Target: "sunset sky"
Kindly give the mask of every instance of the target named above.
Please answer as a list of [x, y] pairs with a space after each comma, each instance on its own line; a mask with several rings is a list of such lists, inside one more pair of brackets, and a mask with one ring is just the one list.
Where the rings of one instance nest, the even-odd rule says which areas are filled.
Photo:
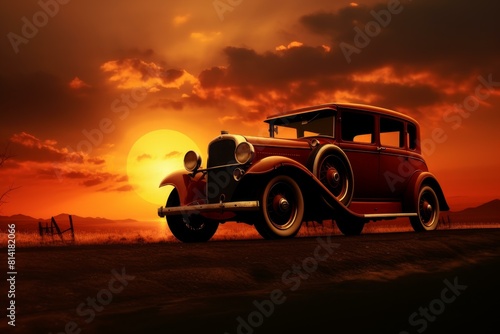
[[157, 220], [156, 209], [165, 202], [168, 189], [157, 190], [158, 184], [166, 173], [181, 166], [186, 149], [199, 149], [206, 161], [207, 144], [223, 130], [246, 135], [266, 135], [265, 116], [286, 110], [328, 102], [352, 102], [370, 104], [397, 110], [419, 120], [424, 140], [424, 155], [430, 169], [440, 181], [452, 210], [459, 210], [500, 197], [500, 46], [498, 42], [500, 3], [496, 1], [448, 0], [361, 1], [355, 2], [331, 0], [286, 1], [240, 0], [130, 1], [25, 0], [0, 3], [1, 54], [0, 87], [0, 150], [8, 149], [14, 156], [0, 168], [0, 193], [12, 186], [17, 187], [0, 207], [0, 215], [25, 214], [42, 219], [62, 213], [120, 219]]

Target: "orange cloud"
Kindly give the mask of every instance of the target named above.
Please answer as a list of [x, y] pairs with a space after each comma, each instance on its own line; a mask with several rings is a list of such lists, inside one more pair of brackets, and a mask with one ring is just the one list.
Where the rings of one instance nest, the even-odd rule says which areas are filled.
[[174, 26], [179, 26], [185, 24], [189, 19], [191, 15], [189, 14], [185, 14], [187, 15], [178, 15], [173, 18], [172, 22]]
[[109, 81], [116, 83], [118, 88], [123, 89], [143, 88], [153, 92], [158, 91], [163, 88], [179, 88], [185, 84], [189, 84], [193, 85], [197, 83], [197, 79], [185, 70], [169, 69], [165, 69], [153, 62], [147, 62], [139, 59], [125, 58], [127, 59], [108, 61], [101, 66], [101, 70], [110, 74]]
[[76, 90], [84, 88], [87, 88], [91, 86], [89, 85], [82, 80], [78, 77], [75, 77], [71, 82], [70, 80], [69, 87]]
[[290, 43], [286, 46], [282, 45], [276, 47], [276, 51], [281, 51], [289, 49], [296, 47], [300, 47], [303, 46], [303, 43], [296, 41], [294, 41]]
[[193, 39], [197, 40], [201, 42], [208, 42], [212, 41], [220, 36], [221, 36], [221, 32], [219, 31], [215, 32], [211, 32], [209, 33], [201, 32], [192, 32], [190, 35], [191, 39]]

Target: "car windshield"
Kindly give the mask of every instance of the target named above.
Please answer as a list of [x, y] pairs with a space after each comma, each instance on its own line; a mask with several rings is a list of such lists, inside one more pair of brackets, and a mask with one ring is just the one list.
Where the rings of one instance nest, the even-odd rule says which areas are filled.
[[269, 120], [271, 137], [286, 138], [298, 138], [316, 136], [327, 136], [334, 137], [335, 121], [333, 110], [329, 109], [317, 110], [313, 112], [297, 114]]

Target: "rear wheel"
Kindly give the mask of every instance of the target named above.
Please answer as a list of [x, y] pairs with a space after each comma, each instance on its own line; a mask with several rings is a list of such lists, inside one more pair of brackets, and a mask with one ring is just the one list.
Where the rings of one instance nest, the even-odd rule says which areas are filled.
[[304, 200], [300, 189], [297, 183], [291, 178], [287, 176], [281, 175], [273, 178], [267, 185], [262, 196], [262, 207], [261, 216], [255, 224], [256, 229], [263, 238], [268, 239], [277, 239], [294, 237], [298, 232], [302, 223], [304, 212]]
[[[175, 237], [179, 240], [186, 243], [193, 242], [206, 242], [214, 235], [218, 228], [219, 222], [207, 221], [205, 218], [198, 214], [182, 214], [180, 215], [175, 215], [167, 216], [166, 220], [170, 230]], [[169, 196], [166, 205], [168, 207], [174, 207], [180, 205], [179, 195], [176, 189], [174, 189]]]
[[440, 211], [438, 198], [435, 192], [432, 187], [428, 186], [423, 186], [420, 191], [416, 203], [416, 207], [417, 217], [410, 217], [410, 221], [413, 228], [416, 232], [435, 230], [438, 224]]

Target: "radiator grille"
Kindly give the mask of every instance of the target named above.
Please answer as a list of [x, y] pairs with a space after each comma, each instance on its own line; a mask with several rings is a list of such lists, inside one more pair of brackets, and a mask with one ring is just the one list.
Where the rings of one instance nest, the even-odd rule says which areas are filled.
[[212, 142], [209, 148], [208, 157], [208, 168], [213, 167], [225, 165], [235, 162], [234, 154], [235, 148], [235, 142], [232, 140], [221, 140]]
[[[208, 171], [207, 180], [207, 197], [209, 203], [218, 203], [220, 200], [222, 194], [225, 202], [230, 201], [237, 185], [237, 183], [232, 177], [235, 166], [227, 166], [236, 162], [235, 160], [234, 153], [236, 145], [234, 141], [230, 139], [224, 139], [223, 140], [213, 141], [210, 146], [209, 145], [207, 167], [210, 168], [215, 168]], [[224, 166], [226, 167], [216, 168], [220, 166]]]

